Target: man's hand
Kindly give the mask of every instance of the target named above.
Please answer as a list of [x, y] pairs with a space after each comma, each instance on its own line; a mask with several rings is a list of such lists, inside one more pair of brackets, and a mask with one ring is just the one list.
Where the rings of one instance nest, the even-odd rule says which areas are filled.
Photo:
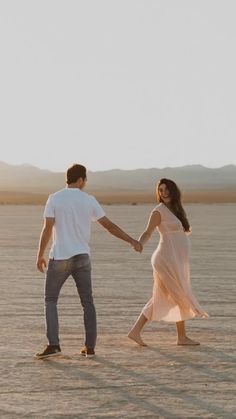
[[143, 248], [142, 244], [138, 241], [137, 240], [133, 240], [132, 246], [134, 249], [136, 251], [140, 253], [142, 252]]
[[46, 261], [44, 257], [38, 257], [37, 260], [37, 268], [40, 272], [44, 273], [44, 268], [48, 267], [47, 266], [47, 265]]

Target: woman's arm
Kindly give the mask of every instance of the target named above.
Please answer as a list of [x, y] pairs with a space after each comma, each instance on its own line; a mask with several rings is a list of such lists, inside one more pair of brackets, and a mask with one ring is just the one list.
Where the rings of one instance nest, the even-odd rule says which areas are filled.
[[161, 220], [161, 216], [160, 212], [156, 211], [155, 211], [151, 213], [147, 226], [145, 230], [141, 235], [139, 238], [139, 242], [143, 245], [149, 240], [152, 234], [156, 227], [160, 224]]

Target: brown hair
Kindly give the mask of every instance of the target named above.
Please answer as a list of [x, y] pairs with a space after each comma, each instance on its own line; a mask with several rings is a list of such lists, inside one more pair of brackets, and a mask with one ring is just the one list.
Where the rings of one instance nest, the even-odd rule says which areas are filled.
[[159, 202], [163, 202], [159, 192], [159, 187], [163, 184], [165, 184], [169, 192], [171, 199], [171, 205], [173, 212], [176, 216], [181, 222], [184, 229], [184, 231], [189, 232], [190, 230], [190, 225], [185, 212], [182, 206], [181, 199], [181, 193], [175, 182], [169, 179], [163, 178], [158, 182], [157, 187], [157, 198]]
[[82, 165], [78, 164], [73, 164], [72, 166], [68, 168], [66, 175], [67, 179], [66, 182], [67, 184], [71, 184], [77, 182], [78, 179], [81, 178], [84, 180], [86, 179], [86, 167]]

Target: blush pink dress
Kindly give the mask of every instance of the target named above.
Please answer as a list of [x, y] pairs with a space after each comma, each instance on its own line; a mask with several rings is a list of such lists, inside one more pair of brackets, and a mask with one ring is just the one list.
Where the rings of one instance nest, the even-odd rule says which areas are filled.
[[153, 253], [151, 261], [153, 269], [154, 280], [153, 293], [151, 298], [144, 307], [142, 312], [149, 321], [157, 320], [161, 320], [169, 322], [177, 322], [193, 318], [197, 316], [207, 318], [208, 314], [203, 310], [194, 296], [191, 289], [190, 278], [189, 255], [189, 237], [184, 231], [181, 222], [162, 202], [154, 208], [153, 212], [158, 211], [161, 216], [161, 222], [157, 228], [160, 235], [160, 239], [158, 247]]

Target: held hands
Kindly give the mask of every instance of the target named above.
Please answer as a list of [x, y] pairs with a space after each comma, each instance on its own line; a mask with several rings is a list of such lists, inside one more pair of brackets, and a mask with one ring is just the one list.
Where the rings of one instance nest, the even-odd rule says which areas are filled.
[[136, 251], [140, 253], [142, 252], [143, 248], [142, 244], [138, 241], [137, 240], [133, 240], [132, 245], [132, 246], [134, 249]]
[[46, 268], [47, 264], [45, 258], [43, 257], [38, 257], [37, 260], [37, 268], [40, 272], [44, 273], [44, 268]]

